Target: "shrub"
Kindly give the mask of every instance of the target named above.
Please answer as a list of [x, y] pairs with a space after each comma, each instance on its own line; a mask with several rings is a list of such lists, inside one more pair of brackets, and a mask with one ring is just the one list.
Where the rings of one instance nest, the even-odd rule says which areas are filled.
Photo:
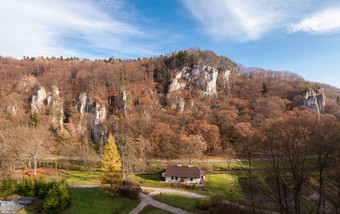
[[62, 182], [58, 183], [54, 183], [53, 187], [50, 189], [48, 193], [43, 206], [44, 208], [44, 213], [52, 214], [53, 213], [58, 213], [64, 210], [70, 205], [71, 201], [71, 200], [68, 188], [66, 183], [65, 182]]
[[34, 127], [36, 127], [38, 124], [40, 120], [39, 118], [39, 114], [35, 112], [34, 112], [31, 117], [31, 125]]
[[139, 200], [139, 197], [141, 190], [140, 186], [136, 184], [129, 180], [125, 181], [124, 180], [122, 187], [120, 189], [120, 193], [133, 200]]
[[195, 184], [193, 184], [192, 187], [193, 190], [196, 190], [197, 188]]
[[31, 197], [35, 196], [35, 180], [24, 180], [18, 184], [18, 191], [17, 191], [19, 195], [25, 196], [29, 196]]
[[17, 194], [18, 186], [17, 182], [16, 182], [12, 179], [8, 177], [7, 177], [2, 180], [1, 179], [0, 190], [0, 196], [5, 197], [5, 196], [9, 196]]
[[201, 199], [197, 201], [196, 207], [201, 210], [207, 210], [211, 207], [211, 203], [210, 200], [206, 199]]
[[58, 207], [59, 203], [58, 194], [54, 187], [53, 189], [50, 189], [43, 205], [43, 209], [44, 213], [50, 214], [51, 213], [58, 213], [59, 211]]
[[44, 199], [43, 205], [44, 213], [58, 213], [62, 211], [67, 208], [71, 204], [71, 200], [68, 187], [66, 182], [57, 182], [53, 181], [48, 183], [42, 179], [36, 180], [37, 179], [31, 180], [24, 180], [19, 183], [10, 178], [6, 178], [0, 181], [0, 196], [11, 196], [16, 194], [24, 196], [35, 196], [41, 199]]
[[46, 198], [47, 195], [51, 185], [50, 184], [52, 183], [47, 183], [45, 180], [41, 179], [37, 180], [36, 179], [35, 186], [35, 195], [39, 198], [41, 199]]

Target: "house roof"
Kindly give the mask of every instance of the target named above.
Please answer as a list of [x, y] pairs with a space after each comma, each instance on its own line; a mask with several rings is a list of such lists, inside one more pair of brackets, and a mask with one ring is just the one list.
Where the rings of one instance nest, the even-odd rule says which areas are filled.
[[168, 166], [165, 172], [165, 176], [172, 176], [188, 178], [200, 178], [203, 172], [200, 168], [196, 167], [181, 166], [175, 165], [171, 165], [173, 166]]

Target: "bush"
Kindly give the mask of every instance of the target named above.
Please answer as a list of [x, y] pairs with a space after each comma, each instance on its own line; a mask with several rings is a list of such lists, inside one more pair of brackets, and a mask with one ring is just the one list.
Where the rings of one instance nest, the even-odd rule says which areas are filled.
[[24, 196], [28, 196], [32, 197], [35, 196], [35, 180], [24, 180], [18, 184], [18, 189], [17, 193], [20, 195]]
[[34, 112], [31, 117], [31, 125], [34, 127], [36, 127], [38, 124], [40, 120], [39, 118], [39, 114], [35, 112]]
[[44, 199], [43, 205], [44, 213], [58, 213], [62, 211], [67, 208], [71, 204], [71, 200], [68, 187], [66, 182], [47, 182], [42, 179], [36, 180], [37, 179], [31, 180], [24, 180], [19, 183], [10, 178], [6, 178], [0, 181], [0, 196], [10, 196], [14, 195], [31, 196], [35, 196], [41, 199]]
[[53, 188], [54, 189], [50, 189], [43, 205], [43, 209], [44, 213], [50, 214], [51, 213], [58, 213], [59, 211], [58, 207], [59, 205], [59, 201], [57, 191]]
[[197, 188], [195, 184], [193, 184], [192, 187], [193, 190], [196, 190]]
[[201, 199], [197, 201], [196, 207], [201, 210], [207, 210], [211, 207], [211, 203], [210, 200], [206, 199]]
[[58, 213], [66, 209], [71, 204], [71, 200], [68, 188], [66, 183], [64, 182], [60, 182], [62, 183], [54, 183], [53, 187], [50, 189], [48, 193], [43, 206], [44, 208], [44, 213], [52, 214], [53, 213]]
[[0, 190], [0, 196], [5, 197], [5, 196], [9, 196], [17, 194], [18, 190], [18, 186], [17, 182], [16, 182], [12, 179], [8, 177], [7, 177], [2, 180], [1, 179]]
[[124, 181], [122, 187], [120, 189], [120, 193], [125, 196], [133, 200], [139, 200], [139, 196], [141, 191], [141, 189], [139, 185], [137, 185], [131, 181], [127, 180], [129, 181]]
[[37, 180], [36, 179], [35, 188], [35, 195], [40, 199], [46, 198], [47, 195], [49, 190], [51, 187], [51, 183], [47, 183], [45, 180], [41, 179]]

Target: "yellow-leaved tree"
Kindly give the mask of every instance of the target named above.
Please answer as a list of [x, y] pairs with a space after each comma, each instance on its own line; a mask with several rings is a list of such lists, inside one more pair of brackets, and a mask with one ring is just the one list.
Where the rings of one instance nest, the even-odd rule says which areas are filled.
[[122, 174], [121, 169], [122, 165], [120, 157], [120, 155], [115, 144], [115, 140], [110, 132], [109, 138], [108, 138], [105, 146], [105, 150], [102, 156], [101, 165], [101, 169], [102, 175], [101, 179], [102, 183], [106, 184], [110, 184], [114, 191], [118, 191], [120, 189], [122, 182]]

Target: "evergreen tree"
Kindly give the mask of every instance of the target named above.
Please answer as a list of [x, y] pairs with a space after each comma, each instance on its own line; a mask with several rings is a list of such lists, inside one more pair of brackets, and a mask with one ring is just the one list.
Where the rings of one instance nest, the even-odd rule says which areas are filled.
[[121, 169], [122, 165], [120, 157], [120, 155], [115, 144], [115, 141], [111, 133], [110, 133], [109, 137], [106, 142], [104, 154], [103, 153], [101, 164], [102, 164], [101, 169], [102, 175], [101, 179], [103, 184], [111, 184], [111, 188], [112, 186], [115, 191], [118, 191], [121, 185], [122, 181], [122, 174]]
[[263, 82], [263, 86], [261, 87], [263, 87], [262, 91], [261, 91], [263, 95], [267, 93], [268, 91], [268, 89], [266, 83]]
[[31, 125], [35, 127], [37, 126], [40, 120], [39, 118], [39, 114], [35, 112], [34, 112], [31, 117]]

